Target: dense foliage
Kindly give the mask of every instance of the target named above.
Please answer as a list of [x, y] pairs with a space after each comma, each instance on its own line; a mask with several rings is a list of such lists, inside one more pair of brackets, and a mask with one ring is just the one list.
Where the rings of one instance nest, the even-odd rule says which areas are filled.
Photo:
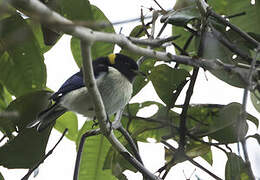
[[[177, 63], [165, 63], [158, 65], [154, 64], [161, 59], [147, 58], [139, 67], [148, 77], [139, 77], [135, 80], [133, 97], [150, 82], [163, 103], [151, 101], [139, 103], [128, 104], [122, 118], [123, 125], [131, 135], [134, 141], [146, 142], [147, 138], [155, 138], [158, 142], [171, 139], [179, 143], [179, 150], [173, 151], [169, 147], [165, 149], [167, 165], [160, 170], [168, 170], [172, 167], [190, 158], [201, 157], [212, 165], [212, 155], [211, 146], [220, 146], [238, 142], [239, 138], [247, 139], [248, 121], [250, 121], [258, 128], [259, 120], [250, 114], [246, 114], [246, 121], [239, 125], [237, 120], [241, 118], [241, 104], [233, 102], [226, 104], [189, 104], [187, 96], [192, 95], [187, 92], [186, 99], [188, 104], [176, 105], [176, 101], [185, 86], [191, 87], [191, 81], [196, 81], [195, 73], [197, 68]], [[45, 154], [45, 150], [52, 127], [48, 128], [39, 134], [35, 129], [26, 128], [27, 124], [35, 120], [38, 113], [48, 107], [51, 91], [46, 85], [46, 68], [43, 54], [50, 50], [62, 35], [53, 32], [30, 17], [26, 17], [4, 1], [0, 0], [1, 5], [0, 18], [0, 131], [9, 141], [0, 147], [0, 165], [9, 168], [22, 168], [31, 169]], [[167, 12], [159, 10], [161, 23], [172, 25], [172, 36], [181, 36], [170, 43], [175, 46], [177, 55], [201, 58], [211, 61], [217, 60], [223, 64], [223, 68], [209, 70], [214, 76], [227, 83], [238, 88], [246, 88], [250, 85], [251, 99], [256, 109], [260, 113], [259, 72], [255, 71], [252, 80], [248, 80], [251, 64], [256, 59], [256, 68], [259, 64], [259, 54], [256, 50], [256, 45], [242, 37], [240, 33], [236, 32], [211, 14], [203, 15], [194, 0], [178, 0], [173, 9]], [[101, 134], [87, 139], [83, 153], [80, 169], [79, 179], [128, 179], [122, 172], [126, 170], [138, 171], [121, 156]], [[231, 23], [237, 26], [256, 40], [260, 41], [260, 1], [256, 0], [252, 3], [248, 0], [208, 0], [208, 3], [216, 13], [227, 17]], [[94, 30], [112, 33], [115, 32], [112, 25], [104, 28], [96, 27], [94, 25], [99, 22], [110, 24], [108, 19], [98, 7], [94, 6], [87, 0], [48, 0], [45, 4], [65, 17], [76, 22], [91, 22]], [[92, 123], [87, 122], [79, 129], [77, 117], [73, 112], [68, 112], [58, 119], [53, 128], [61, 132], [68, 128], [67, 138], [76, 143], [77, 149], [82, 134], [88, 130], [92, 129]], [[249, 179], [248, 166], [239, 156], [224, 148], [227, 158], [225, 173], [225, 180]], [[93, 59], [113, 52], [115, 46], [111, 43], [97, 42], [92, 47], [92, 53]], [[77, 65], [81, 68], [82, 62], [79, 39], [72, 37], [71, 42], [71, 50]], [[146, 38], [149, 24], [145, 27], [141, 24], [133, 29], [129, 37]], [[155, 104], [159, 109], [154, 115], [145, 118], [137, 116], [138, 111]], [[121, 52], [138, 60], [141, 56], [122, 48]], [[123, 136], [117, 133], [118, 139], [131, 151], [127, 142]], [[260, 134], [249, 136], [256, 139], [260, 142]], [[154, 48], [158, 51], [165, 51], [164, 46]], [[235, 72], [227, 67], [237, 67]], [[55, 40], [48, 42], [48, 36]], [[177, 108], [182, 110], [180, 114], [176, 112]], [[170, 3], [168, 8], [173, 6]]]

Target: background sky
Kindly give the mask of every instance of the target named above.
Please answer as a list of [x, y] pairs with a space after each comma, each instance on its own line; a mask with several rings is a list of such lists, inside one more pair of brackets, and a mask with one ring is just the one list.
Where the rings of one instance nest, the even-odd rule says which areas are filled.
[[[64, 36], [59, 41], [50, 51], [45, 54], [45, 61], [47, 68], [48, 79], [47, 80], [47, 86], [56, 91], [65, 80], [79, 70], [74, 60], [70, 51], [70, 36]], [[191, 100], [192, 103], [212, 103], [227, 104], [231, 102], [242, 102], [243, 89], [235, 88], [217, 79], [209, 73], [200, 71], [194, 90], [194, 94]], [[64, 138], [50, 157], [46, 159], [39, 169], [39, 173], [36, 178], [31, 177], [30, 179], [40, 180], [53, 179], [59, 179], [68, 180], [72, 179], [76, 154], [75, 147], [75, 143], [65, 138]], [[153, 0], [127, 0], [129, 1], [115, 0], [106, 1], [100, 0], [93, 0], [90, 2], [100, 8], [112, 23], [124, 20], [135, 18], [140, 16], [140, 7], [144, 8], [145, 15], [149, 15], [148, 8], [152, 7], [156, 9], [159, 9]], [[149, 143], [139, 143], [140, 147], [140, 152], [146, 167], [152, 172], [156, 172], [160, 167], [164, 165], [164, 150], [162, 145], [157, 143], [152, 139], [148, 139]], [[190, 179], [196, 179], [195, 174], [205, 180], [210, 180], [212, 178], [192, 165], [187, 161], [173, 168], [167, 176], [166, 180], [175, 179], [182, 180], [186, 179], [183, 172], [184, 171], [187, 177], [196, 169], [194, 174]], [[213, 148], [213, 165], [212, 167], [200, 158], [195, 158], [199, 163], [220, 177], [223, 178], [226, 159], [225, 154]], [[249, 139], [248, 144], [249, 155], [252, 162], [253, 169], [258, 178], [260, 176], [260, 166], [256, 163], [260, 164], [260, 148], [256, 141]], [[131, 100], [131, 102], [142, 102], [148, 100], [152, 100], [161, 102], [154, 91], [152, 85], [148, 84], [140, 93]], [[25, 175], [26, 170], [6, 170], [0, 166], [0, 171], [7, 180], [14, 180], [19, 179]], [[121, 33], [127, 35], [134, 27], [141, 23], [136, 23], [123, 24], [115, 26], [117, 34], [122, 27]], [[53, 147], [60, 137], [60, 133], [53, 129], [47, 148], [47, 151]], [[161, 0], [160, 3], [164, 9], [169, 9], [173, 7], [175, 0]], [[142, 176], [138, 173], [126, 172], [130, 180], [140, 180]], [[259, 114], [249, 101], [248, 106], [248, 112], [259, 118]], [[155, 110], [154, 105], [144, 109], [140, 114], [144, 116]], [[184, 90], [181, 97], [178, 99], [177, 104], [182, 104], [184, 100], [185, 90]], [[255, 132], [255, 127], [250, 125], [249, 133]], [[164, 36], [170, 35], [171, 29], [169, 26]], [[80, 117], [80, 124], [84, 124], [84, 118]], [[177, 143], [171, 142], [175, 147]], [[234, 149], [236, 152], [236, 145], [233, 145]], [[116, 47], [116, 52], [120, 49]]]

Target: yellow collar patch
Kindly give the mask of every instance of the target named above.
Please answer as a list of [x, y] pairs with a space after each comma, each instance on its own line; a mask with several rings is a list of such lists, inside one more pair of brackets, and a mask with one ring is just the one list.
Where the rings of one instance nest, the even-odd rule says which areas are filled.
[[115, 62], [116, 54], [111, 53], [111, 54], [108, 55], [108, 57], [110, 64], [115, 64]]

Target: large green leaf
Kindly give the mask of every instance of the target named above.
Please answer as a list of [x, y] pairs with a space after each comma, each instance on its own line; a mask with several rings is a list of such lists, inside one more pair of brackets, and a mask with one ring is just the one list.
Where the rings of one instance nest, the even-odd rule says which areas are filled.
[[233, 18], [230, 19], [230, 22], [236, 25], [242, 29], [243, 30], [247, 32], [259, 33], [260, 31], [260, 12], [259, 14], [260, 8], [260, 2], [257, 0], [255, 0], [255, 4], [253, 5], [252, 5], [250, 0], [217, 0], [219, 1], [213, 0], [209, 0], [208, 2], [218, 14], [223, 15], [234, 15], [243, 12], [247, 13], [245, 15]]
[[27, 19], [26, 20], [27, 24], [29, 25], [31, 29], [34, 34], [34, 35], [37, 40], [40, 47], [41, 53], [43, 54], [48, 51], [53, 47], [51, 46], [49, 46], [45, 45], [44, 41], [44, 37], [43, 37], [41, 28], [41, 24], [37, 23], [39, 22], [34, 21], [30, 18], [29, 18]]
[[186, 77], [187, 79], [190, 75], [186, 70], [182, 69], [174, 69], [164, 64], [157, 66], [152, 69], [150, 77], [153, 85], [158, 95], [161, 99], [167, 106], [171, 108], [175, 103], [180, 92], [186, 83], [187, 82]]
[[[204, 33], [205, 44], [205, 48], [203, 48], [203, 55], [202, 57], [206, 59], [213, 60], [219, 59], [220, 60], [224, 63], [229, 64], [236, 64], [232, 58], [233, 54], [233, 53], [222, 44], [215, 38], [211, 32], [206, 32], [208, 33]], [[228, 71], [223, 68], [224, 69], [210, 70], [210, 72], [218, 78], [227, 83], [233, 86], [242, 88], [246, 86], [246, 85], [244, 81], [240, 75], [233, 72]], [[238, 68], [241, 73], [242, 74], [246, 74], [247, 70], [248, 69]]]
[[12, 94], [16, 96], [20, 96], [26, 93], [39, 89], [44, 89], [46, 82], [46, 69], [45, 65], [43, 61], [43, 56], [40, 51], [38, 43], [29, 27], [26, 22], [20, 15], [15, 15], [0, 21], [1, 32], [0, 33], [0, 43], [6, 52], [0, 58], [0, 81], [8, 90]]
[[[224, 105], [210, 104], [193, 105], [189, 107], [188, 111], [187, 120], [187, 127], [191, 134], [200, 137], [209, 136], [223, 143], [237, 142], [237, 121], [240, 115], [241, 104], [237, 103], [232, 103], [225, 106]], [[252, 122], [258, 127], [258, 119], [251, 115], [247, 113], [247, 119]], [[244, 136], [247, 130], [247, 126], [245, 123], [245, 131]]]
[[[221, 108], [217, 115], [213, 117], [213, 120], [212, 124], [210, 124], [209, 128], [209, 132], [207, 132], [207, 135], [212, 138], [222, 143], [232, 143], [237, 142], [238, 138], [238, 132], [239, 132], [241, 136], [245, 136], [247, 132], [248, 128], [248, 126], [246, 122], [241, 122], [243, 123], [239, 130], [238, 129], [238, 121], [240, 117], [241, 104], [237, 103], [231, 103]], [[252, 120], [251, 116], [248, 115], [247, 119]]]
[[[91, 52], [93, 60], [97, 58], [102, 56], [106, 56], [111, 53], [112, 53], [114, 49], [114, 45], [110, 43], [101, 42], [97, 42], [91, 46]], [[110, 22], [109, 21], [101, 10], [95, 6], [91, 5], [90, 10], [91, 14], [88, 17], [84, 16], [78, 17], [80, 21], [81, 20], [95, 22], [102, 22], [110, 24]], [[71, 48], [73, 56], [78, 66], [81, 67], [82, 65], [82, 59], [81, 54], [80, 41], [77, 39], [73, 37], [71, 40]], [[113, 26], [108, 26], [103, 29], [100, 29], [100, 31], [111, 33], [113, 33], [115, 32]], [[86, 10], [84, 9], [83, 11], [85, 12]]]
[[246, 166], [242, 158], [233, 153], [228, 153], [227, 158], [228, 156], [228, 161], [226, 162], [225, 171], [225, 180], [248, 180], [250, 179], [247, 173]]
[[[88, 137], [85, 142], [81, 160], [79, 176], [79, 179], [90, 180], [104, 180], [102, 179], [110, 180], [114, 180], [116, 179], [112, 174], [111, 170], [103, 170], [103, 167], [107, 153], [111, 145], [103, 135], [98, 135], [96, 136]], [[82, 135], [87, 131], [91, 129], [91, 124], [90, 122], [86, 122], [80, 130], [78, 136], [76, 143], [78, 150], [79, 143]]]
[[34, 165], [43, 157], [45, 153], [45, 149], [47, 144], [49, 135], [52, 128], [52, 126], [49, 127], [42, 132], [41, 133], [37, 132], [36, 128], [25, 128], [28, 124], [36, 119], [37, 114], [48, 107], [49, 103], [50, 92], [46, 91], [38, 91], [31, 93], [27, 94], [18, 98], [12, 102], [10, 104], [7, 109], [7, 112], [18, 112], [18, 117], [14, 120], [10, 120], [15, 126], [18, 131], [18, 135], [16, 136], [1, 147], [0, 148], [0, 165], [9, 168], [30, 168]]
[[60, 3], [61, 10], [63, 15], [67, 18], [74, 21], [91, 21], [93, 20], [93, 16], [91, 6], [89, 1], [87, 0], [61, 0]]
[[78, 134], [78, 120], [76, 114], [72, 112], [67, 112], [57, 119], [54, 128], [56, 129], [60, 132], [62, 133], [67, 127], [68, 129], [68, 133], [66, 135], [67, 138], [73, 141], [76, 141]]

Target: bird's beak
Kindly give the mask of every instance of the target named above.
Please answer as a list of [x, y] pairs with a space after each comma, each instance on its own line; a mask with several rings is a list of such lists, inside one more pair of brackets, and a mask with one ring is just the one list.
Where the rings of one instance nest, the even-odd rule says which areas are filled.
[[137, 70], [132, 71], [137, 75], [141, 75], [145, 77], [147, 77], [147, 76], [144, 72]]

